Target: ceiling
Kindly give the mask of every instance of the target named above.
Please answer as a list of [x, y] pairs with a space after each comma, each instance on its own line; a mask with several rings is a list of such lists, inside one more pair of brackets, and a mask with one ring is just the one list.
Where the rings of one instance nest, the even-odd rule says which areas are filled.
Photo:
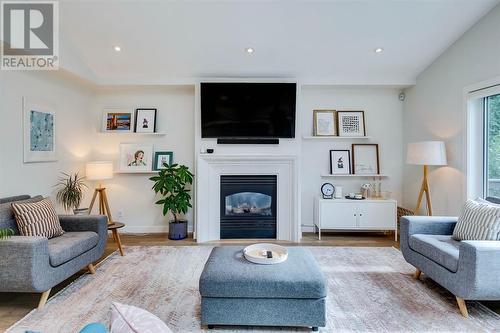
[[[263, 1], [221, 1], [199, 0], [183, 1], [121, 0], [60, 0], [61, 66], [81, 76], [101, 84], [152, 84], [193, 82], [198, 79], [221, 77], [295, 78], [305, 82], [331, 84], [386, 84], [401, 85], [414, 83], [416, 76], [477, 21], [497, 4], [500, 0], [411, 0]], [[253, 54], [245, 53], [247, 46], [256, 49]], [[373, 49], [382, 47], [385, 51], [377, 55]], [[118, 44], [123, 51], [117, 52], [112, 48]]]

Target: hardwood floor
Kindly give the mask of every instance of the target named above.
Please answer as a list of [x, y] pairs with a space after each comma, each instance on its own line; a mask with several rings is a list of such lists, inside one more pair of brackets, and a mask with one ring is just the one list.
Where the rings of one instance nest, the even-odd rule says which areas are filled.
[[[277, 242], [289, 246], [343, 246], [374, 247], [383, 247], [390, 246], [399, 247], [399, 243], [395, 242], [393, 234], [375, 233], [322, 233], [322, 240], [318, 241], [316, 235], [312, 233], [304, 233], [301, 243]], [[41, 294], [23, 293], [0, 293], [0, 331], [4, 331], [14, 323], [22, 318], [37, 306]], [[121, 239], [124, 246], [203, 246], [226, 245], [242, 245], [255, 243], [255, 240], [237, 240], [210, 242], [202, 244], [196, 243], [191, 237], [184, 240], [176, 241], [169, 240], [166, 234], [122, 234]], [[87, 273], [83, 270], [52, 289], [50, 297], [72, 282], [82, 274]], [[110, 237], [103, 258], [117, 250], [114, 241]], [[490, 302], [486, 305], [500, 313], [500, 303], [496, 302]], [[97, 265], [96, 270], [100, 269]]]

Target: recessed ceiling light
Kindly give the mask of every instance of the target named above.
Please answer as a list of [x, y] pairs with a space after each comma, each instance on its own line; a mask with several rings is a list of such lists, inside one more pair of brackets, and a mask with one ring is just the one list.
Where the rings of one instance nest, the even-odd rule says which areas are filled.
[[249, 54], [250, 54], [254, 53], [254, 49], [250, 47], [246, 48], [245, 47], [245, 52]]
[[385, 50], [382, 48], [377, 48], [373, 51], [376, 53], [381, 53]]
[[119, 46], [114, 46], [113, 48], [116, 52], [120, 52], [121, 51], [121, 47]]

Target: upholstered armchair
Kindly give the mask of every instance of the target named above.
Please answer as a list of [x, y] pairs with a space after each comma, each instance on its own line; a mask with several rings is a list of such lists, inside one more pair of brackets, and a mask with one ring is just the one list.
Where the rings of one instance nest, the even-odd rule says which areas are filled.
[[500, 241], [457, 241], [452, 238], [453, 231], [458, 218], [454, 217], [422, 216], [407, 216], [401, 218], [401, 238], [400, 242], [401, 250], [406, 261], [416, 267], [415, 278], [419, 279], [422, 272], [454, 294], [461, 313], [464, 317], [468, 316], [465, 300], [500, 300]]
[[45, 304], [50, 293], [51, 288], [74, 274], [86, 266], [92, 274], [96, 271], [93, 265], [103, 254], [107, 240], [107, 216], [77, 215], [67, 215], [59, 216], [60, 224], [65, 233], [61, 236], [48, 239], [44, 237], [32, 236], [19, 236], [14, 215], [11, 208], [11, 202], [34, 202], [41, 200], [40, 196], [31, 198], [27, 195], [0, 199], [0, 228], [9, 228], [14, 230], [15, 235], [0, 242], [0, 292], [31, 292], [42, 293], [38, 308], [42, 308]]

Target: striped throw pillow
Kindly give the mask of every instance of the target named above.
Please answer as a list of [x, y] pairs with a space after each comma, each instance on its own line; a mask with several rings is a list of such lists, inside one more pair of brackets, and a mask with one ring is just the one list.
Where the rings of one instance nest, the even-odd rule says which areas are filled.
[[25, 236], [43, 236], [49, 238], [57, 237], [63, 234], [64, 232], [61, 227], [57, 214], [51, 202], [48, 198], [46, 198], [40, 201], [32, 203], [12, 203], [12, 208], [14, 212], [20, 235]]
[[470, 200], [468, 200], [463, 207], [462, 212], [454, 229], [453, 234], [453, 238], [456, 240], [500, 240], [500, 207], [481, 202]]

